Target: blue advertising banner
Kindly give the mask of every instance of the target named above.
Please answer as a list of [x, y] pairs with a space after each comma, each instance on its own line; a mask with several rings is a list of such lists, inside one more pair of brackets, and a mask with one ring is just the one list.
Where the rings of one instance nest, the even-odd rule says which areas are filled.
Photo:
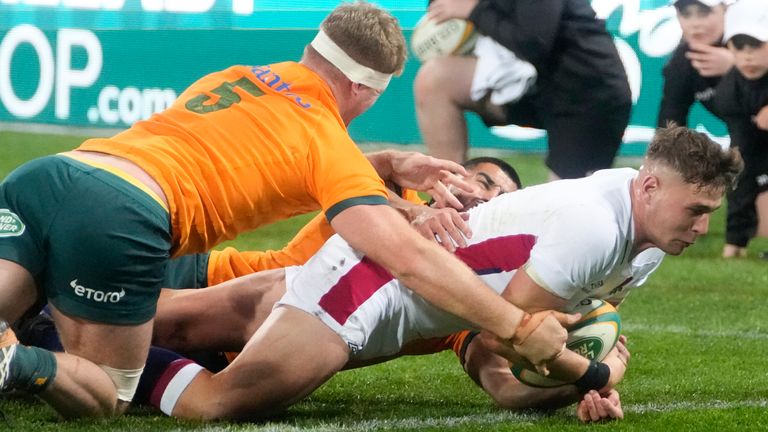
[[[257, 65], [300, 58], [304, 45], [311, 40], [321, 20], [339, 1], [323, 0], [301, 1], [267, 0], [0, 0], [0, 122], [120, 129], [167, 107], [186, 86], [204, 74], [235, 64]], [[593, 0], [592, 5], [600, 17], [605, 19], [623, 59], [633, 93], [634, 110], [621, 152], [626, 155], [642, 154], [654, 130], [662, 83], [661, 68], [681, 37], [674, 11], [665, 0]], [[413, 105], [412, 85], [419, 63], [411, 57], [401, 78], [396, 78], [376, 105], [352, 124], [351, 133], [357, 141], [414, 144], [421, 143]], [[470, 116], [470, 137], [473, 147], [491, 147], [527, 151], [545, 151], [544, 131], [511, 126], [487, 129], [475, 116]], [[392, 11], [400, 20], [408, 36], [425, 9], [426, 0], [382, 0], [375, 3]], [[727, 143], [725, 126], [698, 106], [692, 113], [689, 124]]]

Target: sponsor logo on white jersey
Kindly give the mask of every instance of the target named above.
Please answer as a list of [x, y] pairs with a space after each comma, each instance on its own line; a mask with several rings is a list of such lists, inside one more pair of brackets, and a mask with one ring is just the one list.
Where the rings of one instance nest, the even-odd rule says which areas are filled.
[[78, 279], [75, 279], [70, 282], [70, 285], [74, 291], [74, 293], [78, 296], [101, 303], [117, 303], [125, 296], [125, 292], [122, 288], [120, 292], [105, 292], [85, 287], [77, 283]]

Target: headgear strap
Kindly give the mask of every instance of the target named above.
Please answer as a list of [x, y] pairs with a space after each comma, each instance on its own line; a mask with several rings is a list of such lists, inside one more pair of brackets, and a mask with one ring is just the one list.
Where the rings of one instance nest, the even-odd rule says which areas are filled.
[[386, 88], [391, 78], [392, 74], [388, 74], [382, 73], [360, 64], [352, 58], [345, 52], [321, 29], [310, 44], [317, 52], [337, 68], [352, 82], [362, 84], [377, 90], [382, 91]]

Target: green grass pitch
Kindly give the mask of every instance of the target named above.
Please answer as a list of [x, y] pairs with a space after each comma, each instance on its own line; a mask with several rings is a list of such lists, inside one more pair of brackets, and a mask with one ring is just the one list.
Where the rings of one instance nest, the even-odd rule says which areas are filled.
[[[630, 431], [739, 431], [768, 429], [768, 374], [765, 369], [768, 350], [768, 262], [753, 258], [728, 262], [717, 257], [723, 241], [723, 211], [716, 212], [708, 234], [681, 257], [669, 257], [647, 284], [633, 293], [620, 310], [632, 357], [627, 375], [620, 387], [626, 417], [624, 421], [587, 426], [579, 424], [572, 407], [547, 414], [536, 412], [511, 413], [496, 408], [487, 396], [464, 375], [452, 353], [401, 359], [377, 366], [340, 373], [307, 399], [288, 410], [284, 416], [263, 424], [202, 423], [177, 421], [145, 408], [133, 408], [126, 417], [115, 420], [59, 422], [52, 410], [34, 399], [7, 398], [0, 400], [0, 430], [37, 431], [306, 431], [395, 431], [418, 430], [441, 431], [562, 431], [592, 429]], [[75, 147], [82, 138], [0, 132], [0, 179], [25, 160]], [[308, 218], [304, 217], [266, 227], [231, 243], [241, 248], [280, 248]], [[512, 155], [507, 159], [519, 168], [525, 184], [541, 183], [546, 176], [540, 155]], [[750, 245], [751, 257], [768, 248], [768, 240], [759, 238]]]

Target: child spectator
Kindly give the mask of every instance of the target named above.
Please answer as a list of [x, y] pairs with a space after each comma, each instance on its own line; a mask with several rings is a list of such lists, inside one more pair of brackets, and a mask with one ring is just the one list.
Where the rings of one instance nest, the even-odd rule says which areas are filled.
[[768, 236], [768, 0], [741, 0], [729, 7], [725, 17], [725, 40], [735, 59], [735, 68], [723, 77], [716, 90], [716, 109], [727, 124], [732, 144], [741, 151], [745, 164], [744, 171], [733, 191], [728, 194], [728, 206], [726, 228], [726, 243], [722, 253], [724, 258], [746, 256], [746, 246], [753, 236]]

